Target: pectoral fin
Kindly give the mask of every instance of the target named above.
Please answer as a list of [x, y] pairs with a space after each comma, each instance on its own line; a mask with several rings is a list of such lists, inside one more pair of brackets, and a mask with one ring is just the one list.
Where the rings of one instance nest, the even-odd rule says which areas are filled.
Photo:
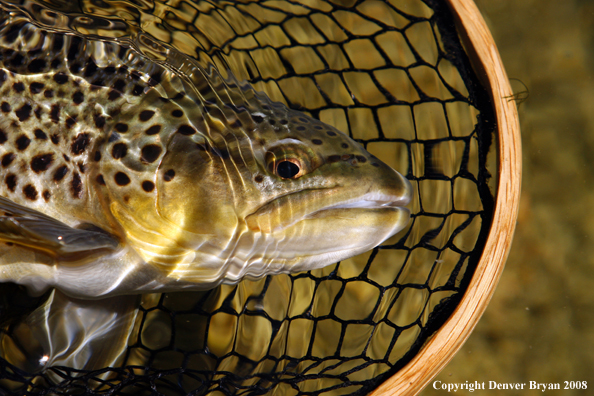
[[96, 227], [73, 228], [59, 221], [40, 212], [15, 203], [3, 197], [0, 197], [0, 240], [52, 252], [56, 254], [68, 254], [99, 249], [115, 250], [120, 242], [112, 235]]

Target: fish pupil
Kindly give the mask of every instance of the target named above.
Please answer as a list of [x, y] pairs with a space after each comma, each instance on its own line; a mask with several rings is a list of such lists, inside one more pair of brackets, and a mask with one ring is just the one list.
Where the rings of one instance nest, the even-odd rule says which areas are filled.
[[278, 163], [277, 168], [277, 174], [282, 178], [287, 179], [295, 177], [300, 171], [300, 170], [299, 166], [294, 163], [290, 161], [283, 161]]

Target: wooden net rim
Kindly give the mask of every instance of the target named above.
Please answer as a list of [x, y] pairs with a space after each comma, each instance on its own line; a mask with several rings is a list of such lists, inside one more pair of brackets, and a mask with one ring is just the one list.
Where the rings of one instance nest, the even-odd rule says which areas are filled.
[[476, 72], [485, 87], [490, 93], [497, 122], [497, 127], [498, 181], [493, 221], [480, 262], [464, 296], [456, 310], [438, 331], [409, 363], [379, 386], [371, 395], [416, 395], [442, 370], [464, 343], [476, 325], [491, 298], [502, 272], [511, 244], [518, 213], [521, 181], [521, 145], [518, 115], [511, 88], [494, 40], [482, 16], [472, 0], [446, 0], [456, 21], [460, 37], [470, 57]]

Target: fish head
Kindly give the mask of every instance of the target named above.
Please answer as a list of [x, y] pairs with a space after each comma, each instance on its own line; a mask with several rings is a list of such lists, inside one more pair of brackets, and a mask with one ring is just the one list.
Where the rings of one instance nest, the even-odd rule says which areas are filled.
[[233, 283], [245, 277], [257, 278], [268, 274], [293, 272], [318, 268], [369, 250], [400, 230], [408, 223], [410, 212], [404, 206], [411, 200], [411, 185], [404, 177], [368, 152], [359, 144], [335, 128], [283, 105], [266, 101], [255, 108], [233, 114], [231, 121], [222, 114], [206, 120], [203, 129], [208, 133], [187, 135], [177, 134], [172, 137], [157, 172], [155, 209], [164, 228], [159, 233], [186, 251], [184, 260], [175, 259], [169, 277], [186, 280], [195, 279], [196, 283], [207, 283], [215, 279]]

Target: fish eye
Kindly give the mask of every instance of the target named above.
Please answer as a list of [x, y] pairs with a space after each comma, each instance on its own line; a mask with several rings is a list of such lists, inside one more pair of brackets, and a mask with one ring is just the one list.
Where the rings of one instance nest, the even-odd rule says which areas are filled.
[[284, 179], [294, 179], [302, 175], [301, 166], [298, 160], [292, 159], [284, 159], [286, 160], [279, 161], [276, 165], [275, 169], [275, 173], [280, 177]]

